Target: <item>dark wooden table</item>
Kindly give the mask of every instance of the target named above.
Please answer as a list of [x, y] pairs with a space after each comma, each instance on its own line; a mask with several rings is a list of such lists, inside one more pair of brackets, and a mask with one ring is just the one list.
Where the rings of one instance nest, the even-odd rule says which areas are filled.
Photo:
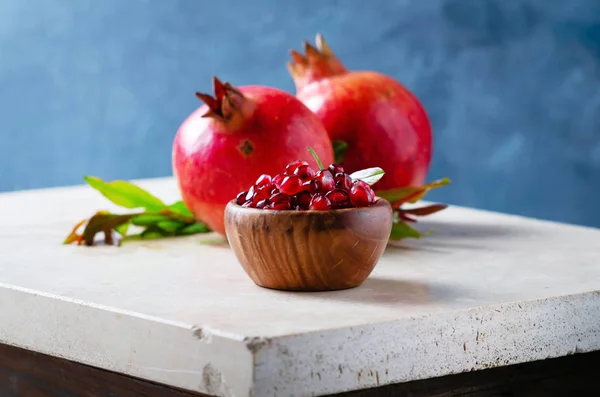
[[[491, 397], [543, 397], [600, 396], [600, 352], [577, 354], [560, 358], [477, 371], [412, 382], [332, 395], [338, 397], [444, 397], [448, 396]], [[66, 360], [5, 345], [0, 345], [0, 397], [188, 397], [205, 395], [186, 391], [134, 378]]]

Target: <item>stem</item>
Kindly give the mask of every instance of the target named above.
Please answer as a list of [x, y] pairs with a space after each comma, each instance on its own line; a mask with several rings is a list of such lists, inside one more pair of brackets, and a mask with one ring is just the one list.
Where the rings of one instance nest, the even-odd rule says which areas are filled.
[[317, 164], [321, 170], [325, 168], [319, 158], [317, 154], [312, 147], [308, 147], [308, 151], [311, 153], [315, 160]]

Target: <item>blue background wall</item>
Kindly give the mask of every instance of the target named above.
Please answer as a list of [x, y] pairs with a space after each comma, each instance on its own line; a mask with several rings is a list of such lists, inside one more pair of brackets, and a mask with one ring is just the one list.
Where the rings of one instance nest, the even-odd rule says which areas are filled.
[[289, 48], [301, 49], [301, 41], [322, 32], [345, 65], [353, 69], [372, 69], [394, 75], [421, 98], [434, 122], [435, 150], [430, 179], [445, 176], [453, 178], [453, 185], [430, 194], [429, 198], [451, 203], [600, 227], [600, 0], [442, 0], [264, 1], [23, 0], [1, 0], [0, 11], [0, 191], [82, 183], [83, 173], [109, 178], [134, 178], [170, 175], [170, 144], [180, 122], [199, 104], [192, 93], [210, 90], [213, 73], [235, 84], [266, 84], [294, 92], [285, 67]]

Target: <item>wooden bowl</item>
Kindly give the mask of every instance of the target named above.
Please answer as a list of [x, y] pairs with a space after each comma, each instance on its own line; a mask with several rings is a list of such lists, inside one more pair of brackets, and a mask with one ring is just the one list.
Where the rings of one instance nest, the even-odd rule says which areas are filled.
[[363, 283], [371, 273], [383, 252], [389, 239], [392, 225], [392, 210], [390, 204], [381, 198], [371, 207], [354, 208], [325, 211], [275, 211], [241, 207], [233, 201], [228, 204], [225, 211], [225, 227], [228, 240], [238, 260], [248, 275], [257, 285], [267, 288], [291, 291], [329, 291], [356, 287]]

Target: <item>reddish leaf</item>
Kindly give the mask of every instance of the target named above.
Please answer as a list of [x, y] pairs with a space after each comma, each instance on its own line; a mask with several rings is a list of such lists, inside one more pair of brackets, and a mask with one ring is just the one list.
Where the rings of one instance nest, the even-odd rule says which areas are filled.
[[398, 217], [400, 221], [410, 222], [414, 223], [417, 220], [408, 216], [403, 212], [402, 211], [398, 211]]
[[451, 182], [449, 178], [442, 178], [442, 179], [431, 182], [422, 186], [414, 187], [407, 187], [396, 189], [381, 191], [382, 190], [376, 192], [377, 196], [387, 200], [396, 208], [402, 204], [407, 202], [412, 203], [416, 202], [422, 198], [429, 190], [447, 185]]
[[84, 219], [75, 225], [75, 226], [71, 232], [65, 239], [62, 244], [70, 244], [74, 242], [78, 243], [78, 245], [81, 241], [83, 237], [79, 234], [78, 235], [77, 231], [81, 226], [87, 222], [87, 219]]
[[83, 243], [89, 246], [93, 245], [96, 234], [101, 233], [105, 233], [105, 243], [109, 245], [118, 245], [118, 240], [114, 234], [113, 236], [114, 229], [124, 224], [128, 223], [131, 219], [140, 214], [131, 214], [119, 215], [111, 214], [105, 211], [99, 211], [90, 218], [81, 235], [77, 234], [77, 229], [86, 222], [85, 220], [77, 224], [70, 235], [66, 238], [64, 243], [67, 244], [75, 242], [79, 245]]
[[398, 209], [403, 214], [409, 214], [419, 216], [424, 216], [429, 215], [442, 210], [448, 207], [447, 205], [443, 204], [434, 204], [428, 206], [410, 209]]

